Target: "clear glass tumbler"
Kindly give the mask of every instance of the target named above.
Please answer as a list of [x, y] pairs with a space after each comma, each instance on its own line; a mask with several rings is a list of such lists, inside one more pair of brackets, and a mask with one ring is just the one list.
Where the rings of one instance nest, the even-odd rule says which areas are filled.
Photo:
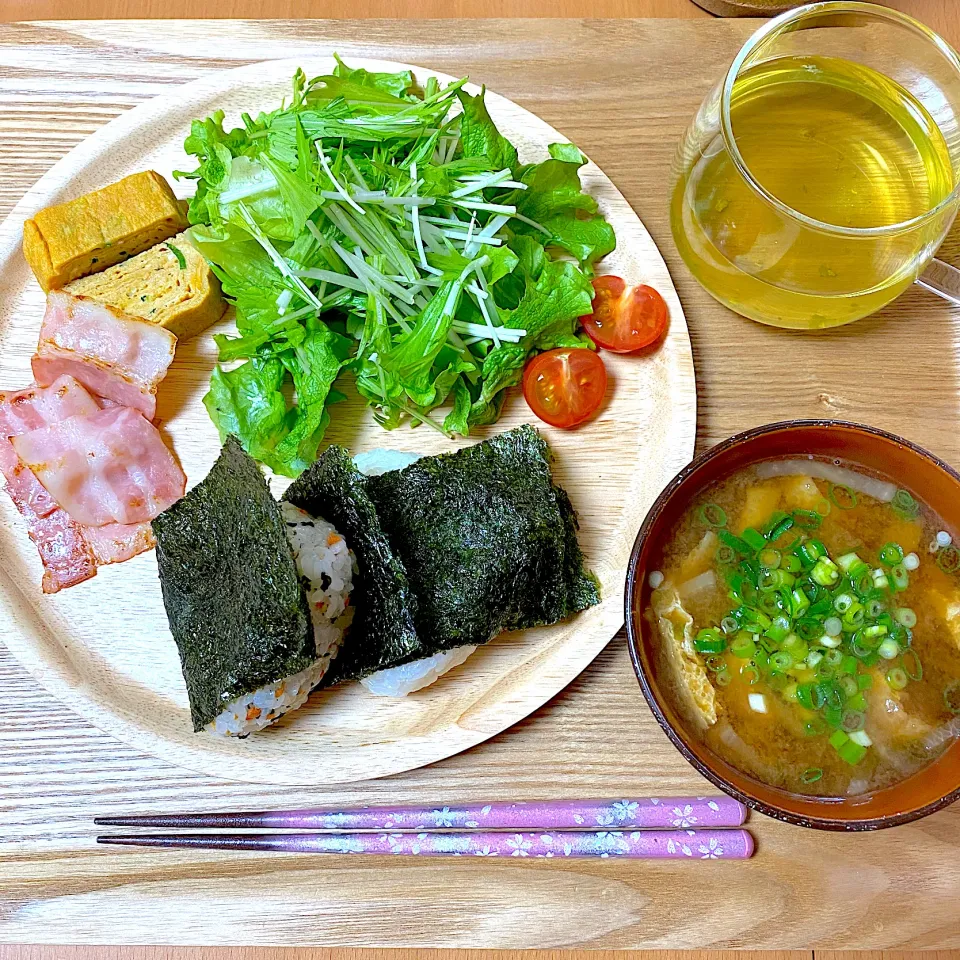
[[766, 23], [746, 42], [726, 74], [705, 99], [681, 142], [675, 165], [671, 207], [671, 225], [681, 256], [701, 284], [720, 302], [753, 320], [782, 327], [814, 329], [849, 323], [882, 308], [918, 278], [933, 258], [960, 207], [960, 57], [944, 40], [914, 19], [884, 6], [844, 1], [810, 3]]

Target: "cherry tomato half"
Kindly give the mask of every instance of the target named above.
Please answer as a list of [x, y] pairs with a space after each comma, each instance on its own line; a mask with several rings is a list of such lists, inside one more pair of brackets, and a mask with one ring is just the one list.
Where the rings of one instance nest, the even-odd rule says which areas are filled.
[[628, 287], [623, 279], [612, 275], [598, 276], [592, 281], [594, 289], [593, 314], [579, 318], [583, 329], [599, 347], [618, 353], [627, 353], [636, 351], [655, 343], [664, 333], [667, 323], [667, 306], [659, 293], [647, 284]]
[[523, 375], [523, 394], [528, 404], [537, 417], [553, 426], [568, 428], [576, 425], [593, 416], [602, 404], [607, 384], [606, 370], [602, 360], [595, 352], [586, 348], [558, 348], [539, 354], [527, 363]]

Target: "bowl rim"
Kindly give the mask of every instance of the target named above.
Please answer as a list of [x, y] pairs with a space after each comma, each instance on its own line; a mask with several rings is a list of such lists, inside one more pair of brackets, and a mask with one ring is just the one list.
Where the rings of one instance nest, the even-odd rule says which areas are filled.
[[650, 532], [666, 505], [690, 476], [734, 447], [772, 433], [780, 433], [799, 428], [844, 428], [897, 444], [928, 460], [947, 474], [960, 488], [960, 473], [940, 458], [921, 446], [883, 429], [842, 419], [822, 418], [801, 418], [768, 423], [743, 431], [720, 442], [699, 454], [678, 472], [657, 497], [640, 527], [630, 555], [625, 586], [624, 606], [627, 643], [633, 668], [647, 703], [660, 726], [683, 757], [702, 775], [722, 791], [760, 813], [794, 825], [832, 831], [855, 832], [874, 831], [913, 822], [938, 811], [960, 799], [960, 784], [942, 797], [912, 810], [883, 816], [858, 819], [841, 819], [798, 814], [750, 795], [733, 785], [693, 753], [667, 718], [641, 664], [639, 636], [634, 624], [633, 596], [637, 587], [637, 569], [640, 556]]

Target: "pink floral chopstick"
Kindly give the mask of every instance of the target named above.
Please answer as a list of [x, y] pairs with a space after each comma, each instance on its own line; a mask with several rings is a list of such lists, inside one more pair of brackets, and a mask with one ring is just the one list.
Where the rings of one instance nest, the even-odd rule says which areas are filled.
[[739, 827], [746, 820], [746, 807], [728, 796], [604, 800], [497, 802], [457, 805], [370, 807], [351, 809], [321, 808], [288, 811], [117, 816], [99, 817], [95, 822], [101, 825], [175, 828], [182, 827], [205, 829], [268, 828], [278, 829], [358, 831], [373, 830], [394, 832], [452, 830], [510, 831], [581, 830], [670, 830]]
[[751, 835], [744, 829], [654, 831], [637, 830], [517, 832], [435, 833], [261, 834], [232, 835], [216, 834], [149, 835], [100, 837], [97, 842], [104, 844], [186, 848], [270, 851], [303, 854], [351, 854], [544, 858], [701, 859], [746, 859], [752, 855], [754, 847]]

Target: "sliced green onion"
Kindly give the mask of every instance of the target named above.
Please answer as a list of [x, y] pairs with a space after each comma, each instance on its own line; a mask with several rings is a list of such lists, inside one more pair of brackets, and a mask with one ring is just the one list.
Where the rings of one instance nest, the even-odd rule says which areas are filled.
[[801, 560], [808, 564], [814, 564], [818, 559], [826, 554], [826, 550], [819, 541], [811, 540], [800, 544], [796, 551]]
[[[847, 655], [843, 657], [840, 666], [840, 670], [849, 679], [854, 678], [858, 671], [858, 667], [857, 658]], [[854, 679], [854, 686], [849, 689], [844, 685], [844, 689], [847, 696], [852, 696], [857, 690], [856, 682]]]
[[843, 510], [847, 510], [855, 508], [858, 502], [856, 493], [848, 486], [844, 484], [837, 484], [831, 483], [829, 486], [829, 498], [832, 504]]
[[891, 507], [901, 518], [911, 520], [915, 519], [919, 513], [919, 505], [917, 502], [907, 490], [901, 488], [897, 490], [891, 502]]
[[784, 672], [790, 669], [794, 664], [794, 659], [790, 654], [785, 651], [779, 651], [770, 656], [770, 664], [777, 670]]
[[865, 748], [871, 746], [873, 742], [865, 730], [860, 729], [850, 733], [850, 741], [853, 743]]
[[851, 552], [838, 557], [836, 563], [844, 573], [849, 574], [854, 566], [863, 562], [855, 552]]
[[888, 628], [881, 624], [874, 624], [863, 629], [863, 637], [869, 640], [885, 637], [888, 632]]
[[872, 577], [868, 574], [853, 582], [853, 590], [856, 596], [862, 601], [866, 601], [872, 598], [876, 598], [878, 593], [878, 589], [874, 584]]
[[722, 653], [726, 646], [726, 641], [722, 634], [716, 630], [707, 628], [699, 631], [698, 635], [694, 640], [694, 649], [700, 653], [709, 654]]
[[767, 548], [760, 551], [758, 555], [757, 559], [761, 567], [768, 570], [773, 570], [779, 568], [781, 564], [782, 556], [779, 550], [772, 548]]
[[867, 748], [852, 740], [848, 740], [848, 742], [838, 749], [838, 753], [843, 760], [852, 766], [860, 763], [866, 755]]
[[901, 563], [893, 567], [890, 574], [898, 591], [905, 591], [909, 585], [909, 574], [906, 569]]
[[766, 540], [758, 531], [753, 528], [747, 528], [742, 533], [742, 538], [750, 547], [754, 551], [759, 551], [764, 549], [767, 544]]
[[842, 631], [842, 623], [840, 618], [835, 616], [829, 616], [824, 622], [823, 627], [825, 634], [831, 637], [839, 637]]
[[941, 547], [937, 552], [936, 557], [937, 564], [944, 573], [953, 574], [960, 572], [960, 551], [954, 546], [949, 545]]
[[857, 711], [848, 710], [844, 712], [841, 723], [841, 727], [845, 732], [849, 734], [855, 731], [862, 729], [865, 719], [864, 714]]
[[774, 618], [770, 625], [765, 632], [764, 635], [778, 643], [783, 641], [790, 631], [790, 621], [785, 617], [779, 616]]
[[879, 558], [882, 563], [891, 567], [901, 563], [904, 558], [904, 552], [902, 548], [898, 543], [889, 542], [883, 546], [879, 552]]
[[815, 618], [809, 617], [798, 621], [794, 625], [794, 630], [802, 640], [810, 642], [818, 640], [821, 633], [821, 626]]
[[841, 577], [836, 565], [828, 557], [823, 556], [818, 559], [810, 572], [810, 576], [814, 581], [822, 586], [830, 586], [837, 582]]
[[831, 513], [832, 505], [827, 498], [821, 497], [814, 509], [815, 509], [817, 513], [824, 517]]
[[797, 686], [796, 695], [797, 701], [804, 707], [809, 710], [819, 709], [819, 704], [815, 705], [814, 697], [817, 693], [816, 685], [812, 683], [802, 683]]
[[911, 608], [905, 607], [897, 609], [894, 615], [897, 621], [907, 628], [912, 628], [916, 626], [917, 620], [916, 614]]
[[905, 671], [902, 667], [895, 666], [890, 668], [886, 675], [886, 681], [891, 688], [898, 691], [903, 689], [907, 686], [909, 679]]
[[741, 555], [749, 555], [752, 551], [748, 544], [740, 538], [735, 536], [725, 529], [718, 529], [717, 536], [720, 541]]
[[856, 627], [863, 623], [865, 616], [864, 608], [862, 604], [858, 602], [854, 602], [844, 614], [842, 619], [844, 624]]
[[727, 516], [724, 510], [716, 504], [712, 503], [708, 503], [701, 507], [699, 513], [700, 520], [705, 524], [712, 527], [724, 527], [727, 523]]
[[756, 651], [756, 644], [751, 635], [745, 632], [740, 632], [730, 646], [730, 653], [734, 656], [740, 659], [750, 660], [754, 655]]
[[732, 677], [728, 669], [724, 669], [717, 672], [714, 678], [714, 682], [719, 686], [724, 687], [729, 685], [732, 681]]
[[727, 635], [735, 633], [739, 630], [739, 623], [733, 616], [726, 616], [721, 621], [721, 630]]
[[741, 667], [740, 674], [746, 683], [751, 685], [756, 683], [760, 680], [761, 676], [760, 672], [754, 663], [749, 663]]
[[794, 521], [792, 517], [785, 515], [775, 521], [765, 535], [767, 540], [774, 542], [791, 529], [794, 525]]
[[870, 674], [862, 673], [857, 676], [858, 686], [861, 691], [867, 690], [871, 688], [874, 680]]
[[831, 735], [828, 742], [836, 749], [838, 750], [849, 741], [849, 736], [843, 730], [838, 730]]
[[891, 638], [885, 638], [876, 651], [883, 659], [890, 660], [896, 659], [900, 652], [899, 644]]
[[783, 650], [789, 654], [793, 658], [795, 662], [802, 662], [806, 657], [809, 650], [808, 643], [795, 633], [790, 633], [783, 643]]
[[715, 558], [719, 564], [724, 565], [735, 563], [737, 555], [733, 548], [726, 544], [722, 544], [715, 553]]
[[875, 619], [881, 615], [884, 611], [884, 604], [878, 599], [874, 598], [867, 601], [865, 605], [866, 616], [871, 619]]
[[797, 509], [791, 515], [793, 520], [797, 527], [807, 530], [814, 530], [819, 528], [823, 519], [820, 513], [809, 510]]
[[901, 663], [905, 672], [909, 679], [916, 681], [922, 680], [923, 672], [922, 664], [918, 655], [914, 650], [910, 649], [903, 653], [901, 659]]
[[823, 652], [815, 650], [808, 653], [806, 660], [807, 665], [811, 667], [816, 667], [819, 662], [823, 659]]
[[865, 712], [867, 708], [867, 702], [862, 692], [857, 692], [847, 700], [847, 705], [848, 709]]
[[833, 605], [836, 611], [842, 615], [847, 613], [853, 607], [856, 602], [854, 597], [847, 593], [842, 593], [835, 597], [833, 601]]
[[782, 556], [780, 567], [790, 573], [795, 574], [801, 571], [802, 567], [800, 559], [791, 553]]
[[831, 666], [836, 666], [840, 664], [843, 658], [843, 654], [837, 649], [829, 649], [824, 654], [824, 661]]
[[801, 781], [806, 784], [812, 784], [820, 780], [823, 776], [823, 770], [818, 767], [810, 767], [803, 771], [800, 776]]

